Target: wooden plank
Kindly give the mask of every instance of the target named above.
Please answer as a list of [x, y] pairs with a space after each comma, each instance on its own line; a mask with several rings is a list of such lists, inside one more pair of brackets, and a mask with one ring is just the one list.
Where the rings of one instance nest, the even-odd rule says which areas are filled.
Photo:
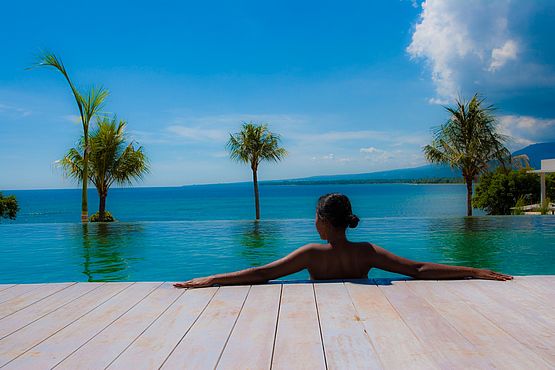
[[96, 288], [100, 287], [104, 283], [78, 283], [60, 291], [56, 294], [50, 296], [40, 301], [40, 304], [33, 304], [11, 315], [0, 320], [0, 339], [1, 339], [37, 320], [51, 312], [76, 299]]
[[217, 366], [220, 369], [269, 369], [271, 365], [271, 360], [278, 316], [281, 291], [281, 285], [258, 285], [252, 286], [247, 299]]
[[397, 311], [390, 303], [378, 286], [365, 284], [351, 283], [344, 283], [347, 289], [354, 305], [360, 321], [365, 328], [367, 334], [371, 340], [383, 366], [389, 369], [435, 369], [439, 368], [429, 354], [430, 350], [425, 348], [413, 332], [406, 324]]
[[318, 318], [314, 292], [312, 284], [284, 284], [282, 290], [282, 295], [272, 363], [272, 369], [325, 369], [326, 365]]
[[492, 298], [495, 290], [491, 290], [487, 293], [464, 281], [454, 282], [447, 284], [443, 282], [438, 282], [438, 286], [449, 289], [462, 299], [467, 304], [484, 315], [491, 321], [521, 343], [530, 348], [549, 363], [555, 364], [555, 343], [554, 328], [547, 328], [530, 316], [528, 312], [523, 312], [514, 306], [504, 306]]
[[4, 302], [0, 304], [0, 319], [4, 318], [26, 307], [36, 303], [76, 283], [61, 283], [59, 284], [47, 284], [39, 289], [34, 289]]
[[551, 302], [555, 302], [555, 277], [548, 277], [539, 276], [529, 277], [522, 277], [518, 276], [513, 281], [519, 286], [521, 286], [527, 289], [529, 293], [533, 294], [540, 297], [546, 301]]
[[19, 356], [52, 335], [86, 314], [95, 308], [130, 286], [132, 283], [111, 283], [106, 284], [91, 292], [32, 323], [0, 340], [0, 367]]
[[163, 369], [189, 368], [194, 369], [214, 368], [215, 367], [244, 303], [250, 288], [249, 286], [229, 286], [220, 288], [201, 315], [167, 359], [162, 366]]
[[555, 300], [548, 300], [542, 295], [537, 295], [519, 284], [512, 281], [501, 282], [488, 280], [474, 280], [468, 283], [477, 287], [483, 291], [496, 301], [503, 306], [509, 306], [520, 311], [522, 313], [526, 313], [526, 317], [531, 317], [539, 323], [547, 328], [555, 328]]
[[1, 292], [7, 289], [15, 286], [17, 284], [1, 284], [0, 287], [0, 292]]
[[[550, 365], [535, 353], [502, 330], [473, 308], [461, 302], [458, 296], [440, 286], [435, 282], [415, 281], [406, 283], [409, 288], [417, 295], [424, 298], [454, 327], [467, 339], [479, 348], [481, 353], [485, 354], [490, 361], [498, 368], [507, 369], [521, 369], [525, 368], [540, 369], [551, 369]], [[491, 281], [499, 286], [505, 283]]]
[[493, 364], [471, 343], [454, 328], [426, 301], [409, 290], [404, 282], [394, 282], [390, 285], [384, 285], [378, 286], [390, 302], [399, 313], [402, 318], [424, 345], [424, 347], [430, 350], [430, 354], [434, 360], [442, 368], [492, 368]]
[[61, 362], [55, 369], [104, 369], [122, 352], [181, 295], [184, 291], [175, 289], [171, 283], [165, 283], [159, 287], [153, 292], [105, 329], [84, 345]]
[[157, 287], [162, 283], [135, 283], [130, 287], [56, 333], [27, 352], [23, 354], [6, 366], [6, 369], [51, 368], [55, 366], [87, 342], [143, 299]]
[[13, 287], [0, 292], [0, 303], [2, 303], [20, 295], [42, 287], [46, 284], [18, 284]]
[[126, 369], [141, 370], [158, 369], [190, 328], [198, 317], [203, 311], [218, 289], [213, 287], [211, 288], [195, 289], [187, 290], [175, 302], [110, 365], [108, 369]]
[[383, 367], [363, 326], [350, 298], [349, 293], [343, 283], [314, 284], [317, 306], [320, 322], [323, 344], [328, 369], [379, 369]]

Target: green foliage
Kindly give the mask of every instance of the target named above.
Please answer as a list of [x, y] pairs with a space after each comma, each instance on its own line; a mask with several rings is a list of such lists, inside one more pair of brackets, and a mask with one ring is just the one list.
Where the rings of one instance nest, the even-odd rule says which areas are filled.
[[503, 164], [507, 163], [511, 153], [505, 148], [504, 143], [508, 138], [496, 132], [497, 122], [493, 114], [494, 106], [483, 106], [484, 99], [480, 99], [476, 93], [469, 102], [459, 99], [456, 103], [456, 108], [444, 107], [450, 113], [450, 117], [446, 123], [435, 130], [432, 143], [424, 147], [425, 158], [432, 163], [447, 164], [462, 171], [463, 177], [472, 179], [476, 176], [487, 171], [490, 161], [497, 160]]
[[524, 211], [523, 211], [522, 207], [526, 206], [528, 203], [525, 196], [520, 196], [522, 197], [519, 197], [515, 205], [515, 209], [513, 211], [513, 215], [524, 215]]
[[539, 209], [538, 207], [538, 212], [542, 213], [541, 214], [541, 215], [545, 215], [549, 213], [550, 211], [550, 204], [551, 202], [549, 197], [548, 197], [543, 201], [545, 202], [541, 203]]
[[81, 176], [82, 188], [82, 212], [81, 216], [82, 222], [86, 222], [87, 218], [88, 208], [87, 187], [88, 183], [85, 179], [89, 178], [88, 173], [88, 157], [90, 149], [89, 142], [89, 125], [92, 118], [99, 114], [108, 95], [108, 91], [101, 87], [100, 88], [92, 87], [85, 93], [80, 92], [71, 80], [62, 60], [53, 53], [49, 52], [44, 52], [39, 58], [36, 66], [43, 67], [50, 67], [59, 71], [68, 83], [78, 107], [80, 119], [83, 127], [83, 148], [82, 171], [78, 174]]
[[19, 207], [15, 195], [5, 196], [0, 192], [0, 219], [4, 218], [15, 219], [18, 211], [19, 211]]
[[475, 206], [484, 210], [487, 214], [494, 215], [506, 215], [511, 214], [511, 207], [513, 207], [519, 202], [529, 204], [538, 201], [540, 189], [540, 179], [538, 175], [529, 173], [525, 169], [517, 170], [506, 170], [500, 167], [494, 172], [490, 172], [483, 174], [480, 178], [473, 201]]
[[546, 175], [546, 195], [551, 199], [555, 199], [555, 173], [550, 174]]
[[227, 145], [231, 159], [248, 164], [250, 164], [253, 176], [255, 204], [256, 220], [260, 219], [260, 213], [257, 172], [260, 161], [272, 161], [277, 162], [287, 155], [287, 151], [283, 148], [279, 146], [280, 140], [279, 135], [269, 132], [267, 124], [256, 124], [252, 123], [243, 123], [242, 130], [236, 134], [231, 134]]
[[105, 211], [104, 218], [102, 221], [100, 218], [100, 213], [98, 212], [95, 213], [90, 216], [89, 221], [92, 222], [112, 222], [117, 221], [109, 211]]
[[498, 160], [504, 167], [508, 162], [511, 153], [505, 148], [504, 143], [508, 138], [496, 131], [497, 122], [493, 114], [494, 110], [493, 106], [483, 106], [484, 99], [479, 98], [476, 93], [471, 100], [467, 102], [462, 99], [456, 100], [456, 107], [445, 107], [451, 116], [446, 123], [435, 130], [433, 139], [431, 144], [424, 147], [424, 153], [427, 160], [432, 163], [447, 164], [454, 168], [460, 169], [467, 185], [467, 215], [472, 216], [472, 183], [479, 174], [487, 172], [492, 160]]
[[85, 93], [80, 92], [76, 87], [70, 78], [68, 73], [62, 60], [52, 52], [45, 52], [39, 56], [37, 66], [42, 67], [50, 67], [59, 71], [63, 76], [67, 82], [71, 90], [79, 110], [81, 121], [84, 128], [88, 128], [90, 122], [93, 117], [99, 113], [103, 106], [105, 100], [109, 94], [107, 90], [101, 87], [92, 87]]
[[287, 151], [279, 146], [280, 140], [279, 135], [270, 132], [266, 124], [259, 125], [252, 123], [244, 123], [240, 132], [230, 135], [227, 147], [230, 153], [230, 157], [234, 160], [250, 164], [254, 172], [257, 169], [259, 164], [262, 160], [277, 162], [287, 155]]
[[[124, 132], [127, 123], [121, 119], [118, 123], [116, 116], [111, 119], [105, 117], [98, 120], [96, 130], [91, 134], [89, 143], [90, 153], [88, 164], [88, 180], [96, 187], [101, 200], [107, 196], [109, 188], [115, 183], [121, 185], [130, 185], [134, 180], [141, 179], [149, 170], [148, 161], [142, 147], [135, 148], [133, 141], [127, 144]], [[84, 166], [82, 153], [85, 141], [81, 138], [80, 148], [71, 148], [63, 159], [58, 162], [67, 176], [81, 182]]]

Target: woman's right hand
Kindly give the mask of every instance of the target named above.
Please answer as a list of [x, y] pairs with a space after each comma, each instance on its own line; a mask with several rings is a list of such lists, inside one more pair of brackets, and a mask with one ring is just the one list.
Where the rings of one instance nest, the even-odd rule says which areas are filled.
[[474, 275], [473, 277], [477, 279], [495, 280], [504, 281], [508, 280], [512, 280], [513, 278], [512, 276], [496, 272], [491, 270], [483, 269], [475, 269]]
[[214, 285], [214, 277], [212, 276], [207, 276], [209, 277], [204, 277], [192, 279], [181, 283], [176, 283], [172, 285], [177, 288], [194, 288], [209, 287]]

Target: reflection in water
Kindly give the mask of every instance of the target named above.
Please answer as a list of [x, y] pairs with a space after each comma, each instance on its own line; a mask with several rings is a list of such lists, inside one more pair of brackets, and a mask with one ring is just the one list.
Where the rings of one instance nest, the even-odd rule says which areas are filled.
[[[128, 261], [133, 260], [141, 259], [136, 257], [137, 251], [133, 250], [131, 254], [125, 252], [131, 247], [132, 249], [131, 237], [134, 232], [141, 232], [141, 225], [98, 223], [96, 224], [82, 224], [83, 248], [83, 272], [87, 277], [87, 281], [91, 282], [96, 281], [122, 281], [127, 280], [129, 275], [128, 268]], [[130, 255], [135, 256], [130, 259]]]
[[[507, 229], [500, 229], [494, 219], [489, 219], [482, 217], [467, 217], [459, 218], [449, 219], [431, 227], [445, 231], [439, 234], [439, 246], [434, 247], [453, 264], [470, 266], [479, 268], [498, 269], [501, 261], [503, 250], [506, 244], [503, 239], [507, 236]], [[451, 225], [444, 225], [448, 223]]]
[[270, 262], [280, 257], [281, 232], [279, 223], [268, 221], [250, 221], [244, 223], [239, 231], [237, 243], [240, 247], [238, 255], [243, 258], [247, 262], [250, 267], [259, 266]]

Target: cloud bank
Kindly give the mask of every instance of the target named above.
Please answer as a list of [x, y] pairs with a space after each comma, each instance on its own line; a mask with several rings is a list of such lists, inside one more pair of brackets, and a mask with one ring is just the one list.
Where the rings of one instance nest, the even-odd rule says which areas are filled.
[[551, 43], [552, 32], [555, 28], [549, 21], [549, 13], [553, 13], [555, 6], [553, 2], [497, 0], [488, 1], [480, 0], [428, 0], [422, 3], [422, 10], [407, 51], [412, 59], [425, 61], [430, 71], [436, 90], [437, 96], [430, 99], [430, 103], [451, 100], [461, 94], [471, 94], [476, 91], [486, 91], [543, 86], [555, 87], [555, 72], [552, 61], [555, 53]]

